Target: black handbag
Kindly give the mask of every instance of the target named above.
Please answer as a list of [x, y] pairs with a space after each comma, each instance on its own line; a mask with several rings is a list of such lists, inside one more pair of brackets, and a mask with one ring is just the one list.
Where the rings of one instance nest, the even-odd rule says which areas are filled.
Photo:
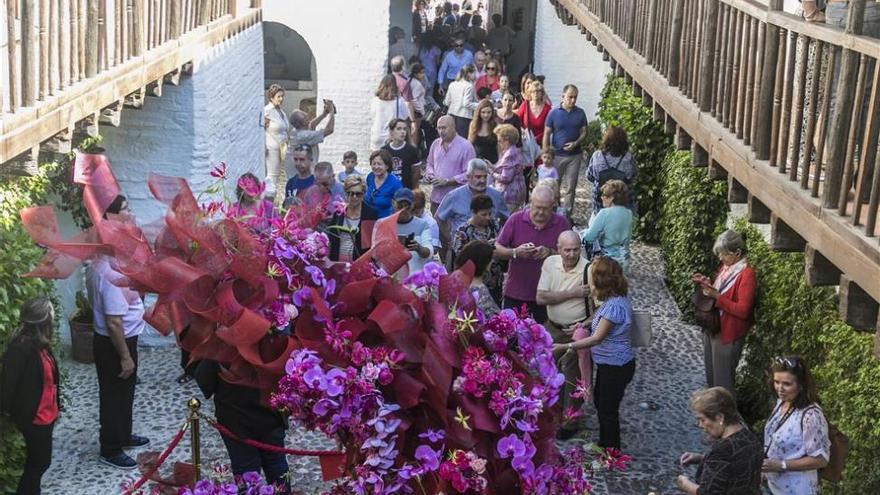
[[716, 300], [703, 294], [701, 285], [696, 285], [694, 291], [691, 296], [691, 300], [693, 304], [696, 324], [701, 327], [704, 331], [710, 335], [717, 335], [721, 331], [720, 320], [720, 314], [715, 304]]

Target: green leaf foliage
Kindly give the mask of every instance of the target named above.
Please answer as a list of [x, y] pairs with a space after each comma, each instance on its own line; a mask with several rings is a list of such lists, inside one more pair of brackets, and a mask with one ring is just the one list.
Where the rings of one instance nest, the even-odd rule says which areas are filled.
[[[4, 351], [10, 338], [17, 328], [19, 308], [24, 301], [40, 295], [53, 294], [53, 283], [41, 279], [23, 278], [21, 274], [34, 267], [44, 251], [35, 245], [23, 229], [20, 221], [19, 210], [26, 207], [46, 203], [50, 194], [52, 178], [59, 168], [55, 163], [42, 166], [34, 177], [0, 177], [0, 247], [0, 297], [0, 355]], [[24, 461], [24, 441], [13, 425], [5, 418], [0, 418], [0, 489], [0, 493], [14, 493]]]
[[[769, 366], [775, 356], [799, 354], [812, 369], [823, 409], [828, 417], [850, 440], [850, 452], [839, 494], [880, 494], [880, 362], [872, 355], [873, 335], [857, 332], [838, 318], [837, 296], [833, 288], [815, 288], [807, 285], [804, 276], [804, 259], [802, 253], [779, 253], [771, 250], [758, 231], [741, 219], [734, 228], [746, 236], [749, 260], [757, 275], [755, 322], [746, 339], [745, 348], [738, 372], [737, 393], [740, 410], [756, 431], [761, 431], [772, 410], [774, 394], [769, 385]], [[641, 217], [637, 232], [644, 241], [659, 239], [664, 253], [668, 288], [687, 319], [692, 315], [690, 274], [696, 270], [709, 275], [717, 269], [718, 261], [712, 254], [713, 241], [723, 229], [727, 221], [726, 182], [708, 180], [705, 169], [690, 167], [690, 152], [674, 152], [660, 125], [652, 122], [650, 109], [642, 105], [622, 79], [610, 78], [604, 89], [599, 113], [604, 125], [622, 125], [628, 133], [631, 149], [638, 163], [640, 180], [636, 187]]]
[[663, 164], [665, 157], [673, 149], [670, 137], [666, 135], [662, 124], [653, 120], [652, 109], [643, 105], [641, 99], [633, 94], [631, 89], [624, 79], [610, 76], [603, 89], [598, 114], [605, 127], [619, 126], [625, 129], [628, 135], [629, 147], [638, 168], [637, 177], [634, 186], [638, 203], [638, 218], [634, 227], [634, 236], [644, 242], [653, 243], [660, 243], [660, 215], [663, 198], [662, 192], [664, 183]]
[[856, 331], [838, 318], [837, 297], [833, 288], [809, 287], [804, 276], [804, 259], [802, 253], [780, 253], [772, 251], [757, 230], [740, 219], [736, 229], [746, 234], [750, 263], [756, 270], [758, 292], [754, 326], [748, 334], [737, 385], [740, 408], [747, 420], [753, 423], [763, 422], [772, 412], [772, 393], [769, 387], [769, 366], [776, 355], [799, 355], [809, 364], [817, 384], [821, 405], [827, 416], [851, 441], [842, 493], [880, 493], [880, 396], [880, 363], [872, 356], [873, 336]]

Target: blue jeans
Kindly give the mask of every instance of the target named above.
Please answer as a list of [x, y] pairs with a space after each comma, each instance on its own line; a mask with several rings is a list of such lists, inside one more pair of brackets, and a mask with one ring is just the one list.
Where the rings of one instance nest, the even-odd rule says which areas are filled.
[[[266, 481], [271, 484], [278, 484], [284, 487], [280, 494], [285, 495], [290, 494], [289, 468], [285, 454], [263, 451], [240, 442], [222, 436], [222, 438], [228, 453], [233, 474], [240, 475], [249, 472], [258, 472], [263, 471]], [[262, 438], [251, 439], [259, 442], [284, 447], [285, 428], [276, 428]]]

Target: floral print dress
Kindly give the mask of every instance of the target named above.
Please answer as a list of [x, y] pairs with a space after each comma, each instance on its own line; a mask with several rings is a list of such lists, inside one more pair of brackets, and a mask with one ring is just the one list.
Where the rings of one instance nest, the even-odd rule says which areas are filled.
[[[794, 410], [783, 423], [783, 416], [780, 412], [780, 400], [777, 404], [772, 415], [765, 426], [764, 443], [767, 458], [788, 461], [808, 456], [830, 458], [830, 444], [827, 421], [820, 408], [816, 405]], [[809, 471], [790, 471], [766, 474], [768, 484], [772, 495], [819, 495], [818, 471], [814, 470]]]

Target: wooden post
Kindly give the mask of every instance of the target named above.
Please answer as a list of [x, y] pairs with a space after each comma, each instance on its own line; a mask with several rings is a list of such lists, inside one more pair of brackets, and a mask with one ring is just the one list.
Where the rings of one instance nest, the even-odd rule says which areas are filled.
[[771, 211], [757, 198], [753, 194], [749, 193], [747, 202], [748, 208], [748, 221], [752, 223], [761, 224], [766, 224], [770, 223]]
[[727, 172], [718, 162], [710, 158], [709, 163], [707, 170], [708, 177], [713, 180], [727, 180], [728, 176]]
[[142, 56], [146, 49], [145, 22], [145, 7], [144, 0], [133, 0], [133, 5], [132, 20], [133, 20], [131, 36], [132, 50], [133, 56]]
[[707, 112], [712, 109], [712, 103], [713, 75], [715, 71], [716, 37], [718, 24], [719, 0], [707, 0], [706, 5], [705, 21], [701, 46], [699, 86], [698, 100], [701, 111]]
[[38, 40], [37, 33], [37, 22], [35, 0], [24, 0], [22, 4], [21, 19], [21, 43], [22, 49], [21, 57], [22, 77], [22, 102], [23, 106], [32, 106], [36, 103], [38, 84], [37, 79], [38, 73], [36, 49]]
[[740, 204], [747, 203], [749, 194], [748, 190], [730, 174], [728, 177], [728, 195], [727, 199], [729, 203]]
[[[877, 153], [876, 145], [880, 139], [880, 63], [875, 63], [872, 89], [868, 107], [869, 111], [866, 119], [864, 140], [861, 149], [860, 163], [857, 181], [853, 214], [853, 225], [859, 225], [861, 214], [862, 204], [869, 201], [869, 181], [872, 176], [874, 168], [874, 160]], [[873, 148], [870, 143], [874, 143]]]
[[811, 286], [830, 286], [839, 284], [841, 274], [840, 270], [811, 245], [807, 244], [804, 252], [805, 260], [805, 273], [807, 284]]
[[87, 15], [85, 45], [85, 74], [87, 78], [95, 76], [98, 71], [98, 54], [99, 32], [98, 20], [99, 14], [99, 0], [88, 0], [87, 5]]
[[670, 85], [676, 87], [680, 85], [680, 69], [681, 43], [683, 23], [684, 3], [685, 0], [674, 0], [672, 24], [670, 32], [669, 43], [669, 71], [667, 79]]
[[694, 141], [692, 144], [692, 156], [691, 165], [694, 167], [707, 167], [709, 164], [709, 155], [707, 150]]
[[211, 0], [199, 0], [199, 10], [198, 25], [201, 26], [207, 25], [211, 19], [211, 11], [210, 13]]
[[657, 16], [658, 0], [649, 0], [648, 15], [647, 27], [645, 45], [645, 57], [647, 65], [652, 65], [654, 60], [655, 40], [655, 28], [657, 20]]
[[181, 27], [182, 13], [181, 6], [182, 0], [169, 0], [169, 16], [170, 20], [169, 37], [171, 39], [178, 39], [181, 34]]
[[48, 0], [39, 0], [39, 29], [38, 33], [39, 43], [39, 92], [38, 97], [41, 101], [48, 96], [49, 90], [49, 4]]
[[[754, 149], [756, 156], [759, 160], [766, 160], [770, 158], [770, 152], [772, 133], [775, 129], [772, 128], [774, 95], [777, 85], [776, 79], [779, 59], [779, 27], [771, 23], [767, 23], [765, 28], [763, 62], [761, 68], [761, 76], [757, 110]], [[777, 11], [782, 9], [782, 0], [771, 0], [768, 6], [768, 11]]]
[[63, 0], [57, 0], [59, 7], [59, 24], [59, 59], [60, 81], [60, 89], [64, 89], [69, 84], [71, 79], [70, 74], [71, 48], [70, 39], [71, 41], [70, 24], [70, 2]]
[[18, 110], [21, 100], [18, 95], [19, 85], [18, 57], [17, 50], [17, 42], [15, 34], [16, 14], [16, 3], [11, 1], [6, 3], [6, 12], [0, 12], [0, 15], [6, 15], [7, 35], [8, 71], [8, 80], [9, 98], [9, 111], [14, 112]]
[[679, 125], [676, 131], [674, 140], [676, 148], [679, 150], [687, 150], [691, 148], [692, 140], [691, 136], [687, 132], [683, 127]]
[[[859, 123], [863, 121], [862, 112], [862, 102], [865, 97], [865, 78], [868, 61], [866, 56], [862, 54], [860, 59], [854, 99], [854, 107], [851, 114], [849, 138], [847, 140], [842, 179], [841, 192], [838, 205], [838, 215], [845, 216], [847, 212], [847, 205], [849, 201], [849, 192], [852, 186], [853, 166], [856, 143], [858, 140], [857, 134], [859, 129]], [[876, 151], [876, 143], [872, 146], [868, 146], [874, 151]], [[861, 148], [861, 154], [866, 154], [865, 148]]]
[[[835, 208], [838, 204], [842, 179], [846, 144], [854, 101], [854, 96], [849, 85], [855, 79], [859, 61], [859, 53], [844, 48], [842, 55], [841, 68], [835, 95], [836, 105], [832, 116], [829, 137], [825, 183], [823, 190], [823, 208]], [[846, 30], [846, 34], [860, 35], [862, 31], [863, 20], [865, 8], [865, 0], [850, 0]]]
[[868, 330], [873, 331], [876, 325], [878, 314], [878, 303], [860, 287], [849, 279], [847, 276], [843, 275], [840, 277], [839, 310], [841, 318], [849, 325], [858, 330]]
[[775, 214], [771, 214], [770, 223], [771, 227], [770, 240], [770, 246], [772, 250], [780, 252], [804, 252], [806, 245], [805, 240], [795, 231]]

